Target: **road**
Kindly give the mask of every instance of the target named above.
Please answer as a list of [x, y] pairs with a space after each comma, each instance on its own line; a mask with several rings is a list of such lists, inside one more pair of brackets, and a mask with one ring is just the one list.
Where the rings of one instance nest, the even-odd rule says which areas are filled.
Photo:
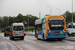
[[[27, 36], [23, 39], [25, 40], [10, 40], [11, 41], [14, 43], [15, 43], [15, 45], [19, 46], [19, 47], [23, 49], [21, 50], [75, 50], [75, 42], [71, 41], [64, 40], [62, 41], [54, 41], [56, 40], [50, 41], [46, 41], [38, 40], [33, 36], [25, 35]], [[5, 37], [5, 38], [9, 40], [9, 39], [9, 37]], [[4, 34], [0, 34], [2, 37], [3, 35]]]
[[0, 50], [19, 50], [19, 48], [7, 40], [0, 35]]

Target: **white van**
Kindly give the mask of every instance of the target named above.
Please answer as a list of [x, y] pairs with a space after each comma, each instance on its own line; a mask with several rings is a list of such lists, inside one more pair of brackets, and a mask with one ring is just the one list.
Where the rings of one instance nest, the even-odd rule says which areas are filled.
[[27, 35], [25, 33], [25, 29], [23, 23], [13, 23], [11, 26], [10, 30], [10, 34], [9, 35], [10, 39], [14, 40], [14, 38], [22, 38], [20, 39], [24, 40], [24, 36]]

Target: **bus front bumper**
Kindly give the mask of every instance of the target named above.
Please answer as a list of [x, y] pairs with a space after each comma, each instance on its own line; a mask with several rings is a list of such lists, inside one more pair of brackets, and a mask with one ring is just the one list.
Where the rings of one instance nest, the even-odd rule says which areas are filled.
[[57, 35], [59, 36], [55, 35], [50, 35], [52, 36], [47, 35], [47, 39], [52, 38], [63, 38], [63, 39], [67, 37], [67, 35]]

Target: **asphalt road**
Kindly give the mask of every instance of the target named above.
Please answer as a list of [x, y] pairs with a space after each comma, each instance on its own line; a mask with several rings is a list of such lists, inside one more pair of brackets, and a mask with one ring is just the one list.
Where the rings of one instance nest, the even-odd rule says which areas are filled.
[[[75, 50], [75, 42], [71, 41], [64, 40], [62, 41], [58, 41], [54, 40], [50, 41], [51, 40], [47, 41], [37, 40], [34, 36], [30, 36], [26, 35], [27, 36], [23, 39], [25, 40], [20, 40], [14, 39], [16, 40], [10, 40], [11, 41], [14, 43], [16, 43], [14, 44], [18, 46], [22, 49], [20, 50]], [[9, 37], [5, 37], [5, 38], [9, 40], [9, 39]], [[4, 34], [0, 34], [2, 37], [3, 35]]]
[[0, 50], [18, 50], [20, 49], [9, 41], [4, 38], [0, 35]]

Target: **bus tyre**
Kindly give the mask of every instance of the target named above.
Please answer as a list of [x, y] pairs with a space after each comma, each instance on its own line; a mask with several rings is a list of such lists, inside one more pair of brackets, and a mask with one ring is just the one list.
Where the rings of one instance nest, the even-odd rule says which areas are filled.
[[43, 41], [45, 41], [44, 34], [43, 35]]
[[64, 39], [58, 39], [58, 41], [62, 41]]
[[37, 40], [41, 40], [38, 38], [38, 34], [37, 36]]

